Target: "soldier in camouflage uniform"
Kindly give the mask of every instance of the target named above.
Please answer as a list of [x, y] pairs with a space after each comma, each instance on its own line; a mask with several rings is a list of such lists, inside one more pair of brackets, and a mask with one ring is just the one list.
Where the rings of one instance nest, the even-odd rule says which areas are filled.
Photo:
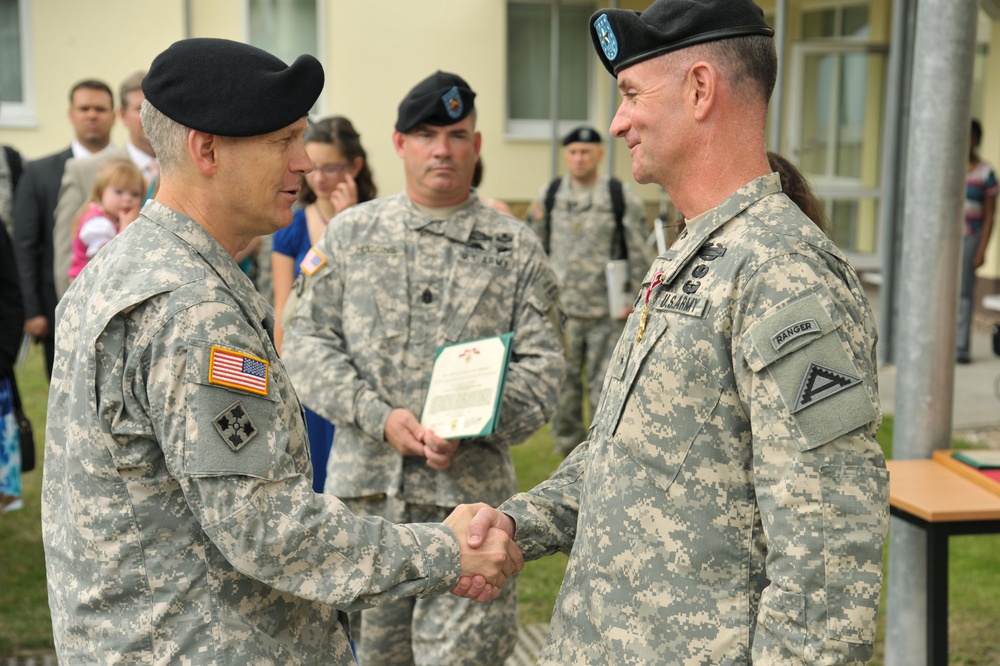
[[610, 313], [606, 269], [609, 259], [627, 258], [628, 282], [637, 289], [655, 254], [645, 240], [648, 234], [644, 204], [628, 186], [618, 181], [622, 194], [621, 234], [619, 234], [609, 177], [599, 175], [598, 168], [604, 154], [601, 135], [593, 127], [581, 126], [568, 133], [563, 140], [567, 170], [554, 193], [551, 212], [546, 210], [551, 184], [544, 186], [529, 208], [527, 221], [543, 241], [560, 284], [561, 301], [566, 315], [563, 328], [566, 351], [566, 368], [560, 384], [557, 405], [551, 429], [555, 450], [564, 457], [585, 439], [586, 431], [582, 407], [584, 396], [583, 373], [586, 368], [586, 390], [591, 416], [595, 413], [611, 354], [631, 308], [630, 302], [621, 312]]
[[[337, 425], [337, 442], [330, 456], [326, 491], [343, 499], [354, 511], [399, 520], [435, 520], [462, 502], [481, 501], [495, 506], [517, 490], [510, 446], [523, 442], [549, 419], [562, 367], [557, 284], [536, 236], [521, 222], [482, 204], [470, 186], [481, 137], [475, 129], [474, 91], [455, 74], [438, 72], [417, 85], [401, 103], [393, 141], [405, 165], [407, 191], [353, 207], [338, 215], [302, 264], [297, 305], [286, 328], [284, 358], [296, 388], [316, 411]], [[513, 584], [506, 585], [499, 600], [479, 606], [454, 598], [408, 600], [363, 612], [359, 657], [366, 666], [382, 664], [502, 664], [517, 642], [516, 596]], [[441, 345], [511, 332], [515, 333], [497, 430], [487, 437], [445, 441], [418, 423], [436, 350]]]
[[861, 284], [844, 256], [780, 190], [778, 174], [769, 173], [764, 144], [765, 112], [777, 69], [772, 32], [751, 0], [658, 0], [643, 13], [607, 8], [591, 18], [592, 39], [624, 97], [610, 130], [629, 144], [637, 181], [662, 183], [687, 220], [686, 232], [650, 267], [613, 358], [590, 436], [546, 482], [495, 509], [483, 508], [468, 532], [474, 545], [478, 528], [497, 525], [514, 533], [528, 560], [559, 550], [571, 555], [540, 664], [861, 664], [872, 654], [881, 585], [882, 549], [888, 524], [888, 477], [875, 434], [880, 421], [875, 356], [876, 330]]
[[323, 86], [322, 66], [306, 55], [289, 67], [263, 50], [224, 40], [183, 40], [156, 57], [144, 82], [143, 124], [161, 159], [162, 182], [156, 200], [82, 272], [60, 304], [58, 347], [48, 409], [42, 514], [50, 606], [57, 653], [62, 664], [354, 664], [344, 613], [408, 596], [464, 591], [483, 600], [496, 594], [490, 585], [462, 583], [458, 575], [480, 572], [497, 586], [517, 570], [519, 554], [507, 536], [495, 538], [490, 558], [473, 558], [454, 516], [447, 524], [399, 525], [353, 515], [335, 497], [314, 494], [302, 409], [272, 344], [272, 311], [231, 258], [254, 237], [289, 224], [301, 175], [310, 168], [302, 139], [307, 113]]

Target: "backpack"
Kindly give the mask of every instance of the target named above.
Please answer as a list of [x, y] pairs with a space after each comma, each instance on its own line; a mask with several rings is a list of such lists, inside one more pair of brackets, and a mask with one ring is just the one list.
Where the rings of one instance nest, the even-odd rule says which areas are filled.
[[[616, 224], [612, 242], [611, 258], [615, 260], [628, 259], [628, 253], [623, 224], [625, 206], [622, 182], [612, 176], [609, 180], [609, 191]], [[556, 194], [562, 182], [562, 178], [555, 178], [548, 186], [544, 200], [545, 218], [545, 225], [542, 240], [545, 252], [549, 254], [549, 228], [551, 213], [554, 206]]]

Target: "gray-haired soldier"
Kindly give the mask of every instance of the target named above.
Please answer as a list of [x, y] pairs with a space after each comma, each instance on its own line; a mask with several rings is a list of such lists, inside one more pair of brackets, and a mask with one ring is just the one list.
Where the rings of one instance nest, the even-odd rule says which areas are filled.
[[650, 268], [613, 358], [590, 436], [548, 481], [494, 509], [483, 508], [469, 530], [471, 544], [479, 527], [502, 526], [514, 533], [528, 560], [559, 550], [572, 553], [540, 664], [859, 664], [871, 657], [881, 585], [882, 549], [888, 523], [888, 474], [874, 436], [880, 421], [874, 351], [877, 331], [860, 283], [844, 256], [781, 191], [777, 174], [770, 173], [763, 141], [767, 102], [775, 80], [776, 58], [771, 30], [751, 0], [657, 0], [644, 12], [601, 9], [591, 19], [592, 40], [624, 97], [610, 129], [630, 147], [635, 179], [662, 184], [687, 220], [686, 232]]
[[[296, 388], [314, 410], [337, 424], [337, 436], [328, 464], [326, 491], [339, 497], [357, 512], [378, 515], [391, 520], [437, 520], [462, 502], [481, 501], [494, 506], [517, 491], [510, 447], [525, 440], [550, 417], [563, 362], [559, 331], [559, 305], [556, 281], [535, 234], [518, 220], [481, 204], [470, 185], [481, 142], [475, 123], [474, 92], [460, 76], [438, 71], [416, 85], [401, 102], [393, 141], [406, 173], [406, 191], [352, 207], [336, 217], [304, 261], [297, 288], [302, 293], [287, 328], [283, 354]], [[359, 657], [365, 666], [418, 664], [502, 664], [517, 642], [517, 616], [515, 588], [508, 583], [499, 600], [478, 606], [454, 597], [403, 601], [363, 612]], [[494, 336], [515, 332], [497, 430], [490, 436], [447, 441], [418, 422], [438, 346]]]
[[272, 312], [231, 258], [255, 237], [289, 225], [302, 174], [311, 168], [302, 140], [308, 111], [324, 86], [322, 66], [308, 55], [289, 66], [262, 50], [227, 40], [193, 39], [175, 43], [155, 59], [143, 85], [142, 123], [161, 161], [161, 187], [139, 217], [82, 272], [60, 304], [56, 361], [48, 408], [42, 515], [50, 604], [59, 663], [354, 664], [344, 612], [406, 597], [456, 592], [486, 601], [524, 562], [507, 536], [495, 530], [488, 558], [474, 557], [462, 531], [449, 529], [469, 506], [442, 524], [400, 525], [353, 516], [335, 497], [313, 494], [303, 412], [272, 344]]

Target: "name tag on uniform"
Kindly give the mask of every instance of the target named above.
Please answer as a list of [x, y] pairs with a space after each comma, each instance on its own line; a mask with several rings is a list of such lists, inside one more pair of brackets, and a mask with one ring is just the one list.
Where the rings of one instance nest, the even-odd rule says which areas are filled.
[[820, 333], [820, 328], [816, 319], [810, 318], [793, 323], [774, 334], [771, 338], [771, 343], [775, 351], [779, 351], [786, 344], [805, 335]]
[[707, 304], [707, 298], [686, 294], [680, 294], [672, 292], [667, 292], [654, 307], [660, 310], [665, 310], [691, 316], [704, 317]]

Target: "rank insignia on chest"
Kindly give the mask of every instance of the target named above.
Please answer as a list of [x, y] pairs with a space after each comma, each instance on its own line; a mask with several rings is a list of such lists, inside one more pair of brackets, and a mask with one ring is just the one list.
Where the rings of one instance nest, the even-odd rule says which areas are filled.
[[213, 424], [226, 444], [236, 453], [257, 435], [258, 431], [241, 402], [237, 401], [230, 406], [213, 420]]
[[269, 365], [268, 361], [247, 354], [213, 346], [211, 352], [208, 380], [209, 384], [228, 387], [266, 396], [268, 393]]
[[316, 273], [326, 262], [326, 258], [314, 248], [310, 248], [300, 264], [300, 271], [309, 277]]

